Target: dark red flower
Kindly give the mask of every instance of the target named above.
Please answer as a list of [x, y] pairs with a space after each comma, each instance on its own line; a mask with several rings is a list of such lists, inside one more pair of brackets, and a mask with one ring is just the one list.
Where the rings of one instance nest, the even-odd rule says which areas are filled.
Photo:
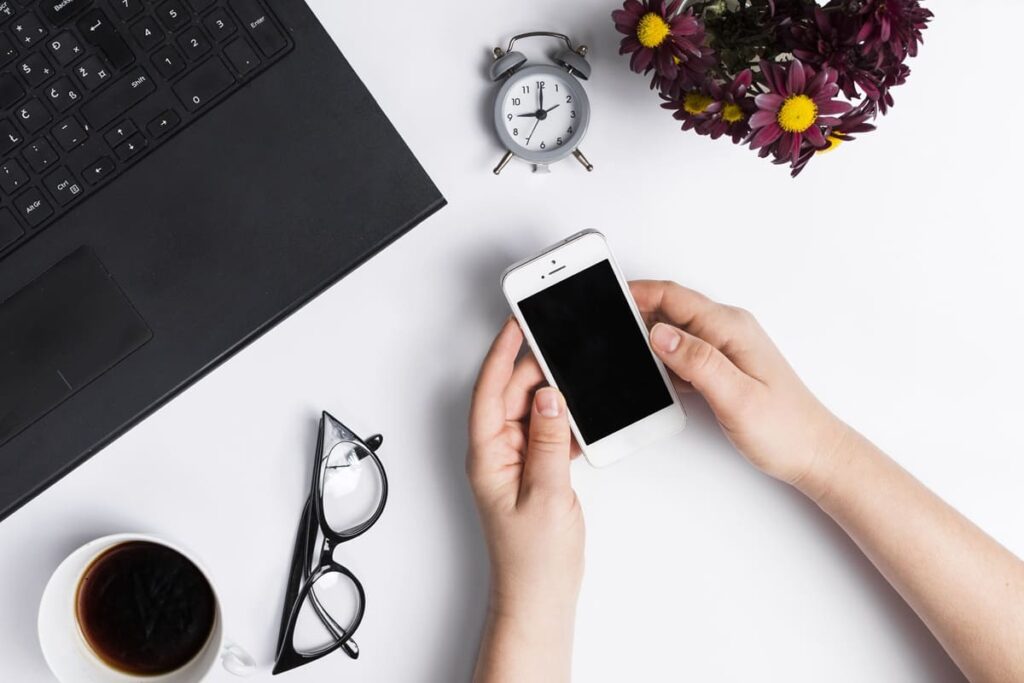
[[736, 145], [750, 134], [751, 130], [749, 119], [758, 110], [754, 100], [748, 93], [754, 77], [750, 69], [746, 69], [726, 84], [715, 80], [709, 84], [709, 93], [719, 105], [712, 114], [711, 119], [705, 126], [712, 140], [728, 134]]
[[709, 59], [710, 50], [707, 46], [704, 25], [690, 12], [680, 12], [682, 0], [673, 0], [668, 4], [663, 0], [626, 0], [623, 9], [614, 11], [612, 15], [617, 30], [625, 35], [620, 44], [619, 54], [630, 54], [630, 68], [637, 73], [647, 73], [653, 69], [661, 80], [672, 83], [683, 73], [699, 78], [714, 61]]
[[[854, 140], [856, 134], [868, 132], [875, 130], [875, 126], [867, 122], [876, 117], [876, 104], [869, 100], [863, 103], [840, 118], [840, 123], [828, 130], [826, 138], [827, 146], [821, 149], [817, 149], [810, 145], [805, 145], [796, 161], [792, 161], [791, 176], [795, 177], [799, 175], [813, 157], [819, 154], [831, 152], [837, 148], [843, 143]], [[777, 162], [784, 163], [785, 159]]]
[[878, 100], [882, 95], [876, 59], [865, 53], [857, 37], [864, 20], [859, 16], [840, 11], [826, 11], [816, 6], [812, 19], [793, 24], [791, 31], [794, 56], [818, 69], [827, 67], [837, 71], [837, 83], [847, 99], [858, 99], [862, 93], [872, 100]]
[[756, 96], [755, 102], [759, 110], [748, 120], [752, 131], [750, 139], [752, 149], [769, 147], [779, 159], [798, 160], [805, 139], [812, 147], [819, 149], [827, 145], [822, 128], [840, 125], [838, 116], [853, 109], [848, 102], [834, 99], [839, 91], [836, 72], [827, 67], [818, 72], [796, 60], [785, 67], [764, 61], [760, 63], [761, 75], [767, 84], [769, 92]]
[[923, 41], [922, 32], [934, 15], [931, 11], [921, 7], [918, 0], [864, 0], [858, 14], [865, 20], [857, 36], [858, 42], [863, 42], [863, 53], [874, 56], [880, 66], [890, 57], [901, 63], [909, 56], [916, 56], [919, 44]]

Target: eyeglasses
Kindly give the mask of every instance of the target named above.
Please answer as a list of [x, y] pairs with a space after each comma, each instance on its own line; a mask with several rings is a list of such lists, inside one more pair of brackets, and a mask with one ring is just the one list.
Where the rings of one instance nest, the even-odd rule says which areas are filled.
[[273, 673], [279, 674], [316, 660], [339, 649], [355, 660], [360, 651], [352, 637], [362, 620], [365, 608], [365, 592], [359, 580], [344, 566], [334, 561], [334, 552], [338, 545], [362, 535], [378, 520], [386, 504], [388, 489], [386, 473], [376, 453], [384, 438], [377, 434], [363, 440], [325, 411], [321, 417], [310, 491], [301, 516], [288, 583]]

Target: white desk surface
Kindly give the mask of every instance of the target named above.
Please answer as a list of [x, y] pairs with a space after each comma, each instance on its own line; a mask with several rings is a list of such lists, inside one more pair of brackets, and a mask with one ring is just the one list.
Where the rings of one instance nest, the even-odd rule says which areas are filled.
[[[908, 85], [896, 91], [896, 107], [877, 132], [816, 161], [797, 182], [744, 149], [682, 133], [616, 51], [618, 40], [608, 16], [618, 1], [366, 3], [313, 0], [318, 14], [448, 199], [451, 205], [180, 396], [0, 525], [0, 680], [21, 683], [50, 680], [33, 631], [38, 600], [48, 575], [65, 554], [90, 538], [126, 529], [166, 534], [194, 548], [220, 580], [232, 637], [251, 651], [262, 667], [256, 680], [269, 680], [285, 580], [320, 409], [329, 409], [362, 433], [384, 432], [383, 457], [394, 485], [389, 507], [376, 529], [338, 553], [365, 583], [369, 602], [356, 663], [338, 653], [286, 676], [288, 681], [465, 681], [471, 675], [487, 594], [487, 564], [463, 468], [468, 395], [481, 356], [507, 311], [496, 282], [504, 266], [583, 226], [605, 231], [628, 276], [674, 279], [755, 311], [809, 385], [836, 411], [1013, 551], [1024, 556], [1022, 393], [1024, 370], [1024, 222], [1020, 217], [1021, 89], [1015, 76], [1024, 6], [1014, 0], [929, 3], [937, 15]], [[691, 426], [681, 436], [604, 472], [576, 463], [573, 474], [588, 526], [587, 571], [578, 618], [574, 674], [577, 681], [956, 682], [961, 676], [923, 626], [838, 529], [800, 496], [757, 473], [730, 449], [700, 400], [690, 397]], [[542, 177], [515, 163], [496, 179], [490, 171], [501, 153], [490, 128], [489, 48], [516, 31], [561, 29], [592, 46], [594, 119], [584, 148], [597, 169], [590, 175], [570, 159]], [[218, 670], [212, 681], [234, 680]]]

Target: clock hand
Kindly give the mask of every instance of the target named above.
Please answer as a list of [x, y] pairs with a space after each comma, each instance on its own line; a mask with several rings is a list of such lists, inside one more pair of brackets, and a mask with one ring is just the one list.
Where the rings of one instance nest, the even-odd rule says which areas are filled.
[[542, 85], [539, 81], [537, 84], [539, 96], [539, 107], [538, 105], [539, 110], [544, 110], [544, 100], [543, 89]]
[[538, 118], [530, 134], [527, 136], [526, 141], [526, 145], [528, 146], [533, 135], [536, 130], [536, 129], [540, 122], [540, 119]]
[[557, 104], [545, 110], [542, 110], [546, 113], [551, 111], [556, 108], [560, 106], [560, 104]]
[[538, 116], [535, 112], [533, 113], [527, 113], [516, 115], [519, 117], [532, 117], [536, 118]]

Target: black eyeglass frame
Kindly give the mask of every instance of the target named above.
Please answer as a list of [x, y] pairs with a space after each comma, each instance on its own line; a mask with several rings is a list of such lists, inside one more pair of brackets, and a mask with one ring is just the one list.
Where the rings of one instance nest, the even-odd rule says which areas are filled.
[[[359, 657], [359, 647], [352, 638], [362, 620], [365, 610], [365, 592], [361, 583], [349, 569], [333, 560], [334, 550], [341, 544], [363, 535], [378, 521], [386, 505], [388, 494], [387, 474], [376, 452], [384, 440], [379, 433], [363, 440], [325, 410], [321, 417], [315, 458], [309, 493], [300, 520], [289, 579], [278, 642], [277, 655], [273, 671], [275, 675], [309, 663], [340, 649], [353, 659]], [[370, 458], [380, 474], [381, 495], [376, 509], [362, 524], [342, 532], [332, 530], [326, 520], [323, 498], [323, 476], [327, 468], [327, 460], [335, 447], [343, 443], [353, 444], [359, 462]], [[317, 581], [331, 573], [341, 574], [352, 583], [358, 593], [358, 606], [354, 619], [346, 627], [337, 623], [319, 601], [313, 589]], [[313, 652], [303, 653], [296, 651], [292, 642], [300, 611], [307, 598], [320, 621], [335, 641]], [[324, 536], [317, 557], [316, 540], [318, 532]]]

